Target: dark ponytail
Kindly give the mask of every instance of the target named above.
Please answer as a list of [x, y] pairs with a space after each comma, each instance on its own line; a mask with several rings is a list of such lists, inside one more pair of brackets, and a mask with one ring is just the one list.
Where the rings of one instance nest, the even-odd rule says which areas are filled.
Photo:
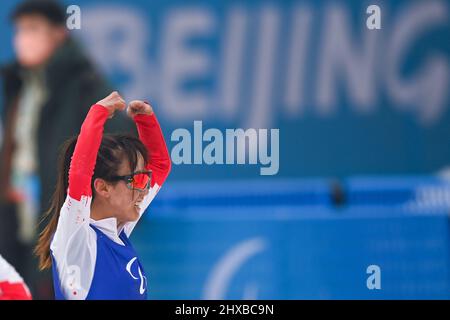
[[40, 271], [51, 267], [50, 246], [51, 238], [55, 231], [58, 223], [60, 210], [63, 205], [67, 195], [68, 181], [68, 173], [70, 166], [70, 162], [76, 145], [77, 137], [73, 137], [66, 141], [62, 146], [58, 161], [56, 188], [51, 200], [50, 208], [45, 213], [41, 222], [42, 223], [50, 219], [48, 223], [41, 233], [34, 253], [39, 257], [39, 265]]

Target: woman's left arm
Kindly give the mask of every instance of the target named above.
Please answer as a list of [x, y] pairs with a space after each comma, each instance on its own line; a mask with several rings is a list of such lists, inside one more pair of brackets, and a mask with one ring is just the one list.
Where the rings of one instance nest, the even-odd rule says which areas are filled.
[[[134, 101], [130, 103], [127, 111], [129, 116], [132, 117], [136, 124], [139, 136], [140, 139], [145, 146], [148, 152], [149, 160], [145, 169], [152, 171], [152, 178], [149, 192], [145, 197], [141, 203], [140, 216], [144, 213], [147, 208], [156, 195], [169, 174], [171, 167], [171, 162], [170, 158], [161, 128], [150, 104], [140, 101]], [[125, 231], [128, 237], [129, 236], [137, 222], [137, 221], [129, 223], [125, 226]]]
[[161, 187], [170, 172], [171, 167], [171, 163], [169, 155], [162, 131], [154, 112], [150, 115], [146, 114], [139, 114], [134, 117], [134, 120], [136, 124], [140, 139], [148, 150], [149, 157], [149, 161], [146, 167], [147, 170], [152, 170], [152, 178], [151, 187]]

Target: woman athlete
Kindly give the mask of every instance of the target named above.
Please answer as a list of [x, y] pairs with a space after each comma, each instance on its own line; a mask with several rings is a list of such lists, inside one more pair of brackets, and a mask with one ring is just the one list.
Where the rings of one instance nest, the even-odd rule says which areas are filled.
[[142, 101], [132, 101], [126, 111], [136, 124], [140, 139], [127, 135], [103, 135], [104, 124], [116, 111], [125, 109], [126, 103], [116, 91], [107, 97], [93, 105], [87, 115], [77, 139], [71, 139], [64, 144], [60, 159], [57, 183], [51, 206], [47, 214], [51, 215], [51, 219], [41, 234], [36, 251], [40, 259], [40, 269], [52, 267], [55, 295], [55, 299], [147, 299], [147, 278], [138, 257], [129, 240], [130, 235], [137, 222], [155, 196], [168, 175], [171, 167], [171, 163], [161, 129], [150, 105]]

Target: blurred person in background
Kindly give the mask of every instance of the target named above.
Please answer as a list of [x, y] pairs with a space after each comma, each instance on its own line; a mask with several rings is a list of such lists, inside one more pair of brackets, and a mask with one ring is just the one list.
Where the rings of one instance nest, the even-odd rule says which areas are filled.
[[[31, 253], [39, 231], [38, 224], [42, 213], [49, 204], [56, 183], [55, 170], [59, 145], [70, 136], [76, 135], [88, 111], [88, 107], [106, 95], [111, 89], [66, 29], [66, 17], [65, 10], [57, 1], [43, 0], [24, 1], [16, 7], [11, 16], [15, 28], [14, 45], [16, 60], [2, 68], [3, 94], [4, 99], [1, 110], [3, 136], [0, 154], [0, 253], [14, 265], [25, 279], [36, 298], [53, 298], [50, 274], [39, 275], [36, 261]], [[105, 130], [130, 131], [130, 125], [119, 114]]]

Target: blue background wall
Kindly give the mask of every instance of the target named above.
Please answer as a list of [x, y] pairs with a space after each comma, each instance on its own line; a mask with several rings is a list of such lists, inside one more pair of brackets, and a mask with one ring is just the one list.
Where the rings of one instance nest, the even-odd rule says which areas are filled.
[[[71, 31], [86, 43], [89, 51], [112, 81], [128, 99], [143, 97], [153, 102], [168, 138], [174, 129], [182, 127], [192, 131], [193, 120], [202, 120], [204, 128], [280, 128], [280, 177], [329, 176], [344, 177], [351, 174], [410, 174], [435, 172], [450, 163], [449, 69], [450, 50], [449, 1], [141, 1], [130, 1], [70, 1], [80, 6], [82, 17], [81, 30]], [[259, 174], [259, 166], [182, 166], [175, 166], [171, 179], [232, 179], [238, 177], [252, 178]], [[0, 16], [0, 62], [12, 58], [10, 28], [5, 18], [16, 1], [2, 1]], [[382, 30], [366, 29], [366, 9], [369, 4], [379, 4], [382, 15]]]

